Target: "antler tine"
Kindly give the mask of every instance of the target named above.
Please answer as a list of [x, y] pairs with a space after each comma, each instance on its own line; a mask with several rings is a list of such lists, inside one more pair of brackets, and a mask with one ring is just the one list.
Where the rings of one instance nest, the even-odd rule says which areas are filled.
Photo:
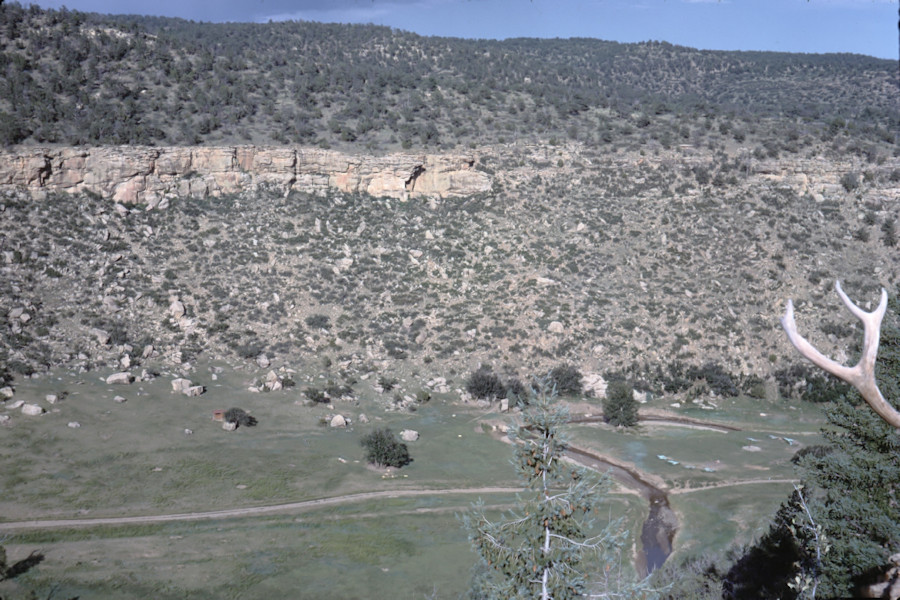
[[880, 304], [872, 313], [864, 311], [851, 301], [841, 288], [840, 282], [836, 280], [835, 289], [845, 305], [864, 325], [863, 351], [858, 363], [853, 368], [842, 365], [826, 357], [797, 332], [792, 301], [788, 299], [785, 313], [781, 320], [782, 325], [789, 339], [799, 353], [820, 368], [842, 379], [857, 389], [868, 404], [880, 417], [895, 428], [900, 428], [900, 413], [885, 400], [878, 387], [875, 379], [874, 370], [879, 342], [881, 324], [887, 308], [887, 292], [882, 287]]

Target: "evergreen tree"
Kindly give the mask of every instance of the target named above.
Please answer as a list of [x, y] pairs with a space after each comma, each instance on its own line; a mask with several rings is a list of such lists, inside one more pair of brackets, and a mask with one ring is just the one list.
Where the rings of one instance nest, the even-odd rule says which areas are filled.
[[366, 460], [380, 467], [391, 467], [400, 468], [412, 462], [407, 445], [399, 441], [394, 433], [389, 428], [382, 428], [374, 431], [362, 438], [361, 444], [366, 450]]
[[[513, 428], [510, 434], [516, 445], [513, 463], [526, 488], [517, 508], [497, 522], [488, 519], [480, 505], [463, 519], [473, 545], [481, 559], [482, 577], [476, 582], [477, 592], [472, 596], [491, 598], [536, 598], [561, 600], [580, 596], [589, 588], [602, 587], [600, 598], [615, 587], [619, 593], [647, 596], [647, 591], [642, 584], [624, 583], [618, 578], [619, 551], [623, 544], [625, 535], [619, 521], [610, 522], [598, 532], [593, 531], [589, 517], [611, 485], [607, 475], [598, 479], [581, 469], [573, 469], [561, 461], [568, 443], [561, 429], [568, 420], [568, 410], [555, 402], [556, 390], [546, 381], [534, 383], [528, 408], [523, 412], [524, 425]], [[601, 581], [589, 584], [586, 574], [596, 568]], [[596, 567], [587, 566], [588, 556], [597, 558]]]
[[[797, 490], [781, 508], [769, 531], [734, 564], [725, 579], [725, 598], [807, 597], [833, 597], [852, 596], [860, 587], [888, 569], [890, 556], [900, 551], [900, 434], [862, 402], [853, 391], [848, 398], [841, 397], [825, 412], [831, 427], [823, 431], [828, 443], [818, 451], [804, 453], [799, 462], [804, 483], [802, 496]], [[894, 298], [883, 322], [876, 377], [884, 396], [896, 406], [900, 400], [900, 306]], [[814, 532], [821, 532], [828, 542], [816, 541]]]
[[638, 404], [634, 397], [633, 386], [625, 381], [614, 381], [609, 384], [603, 404], [604, 419], [613, 426], [632, 427], [638, 423]]

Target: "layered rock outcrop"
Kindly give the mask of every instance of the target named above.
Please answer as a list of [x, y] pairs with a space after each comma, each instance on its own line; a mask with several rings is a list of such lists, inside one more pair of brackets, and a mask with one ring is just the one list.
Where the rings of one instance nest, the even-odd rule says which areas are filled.
[[359, 192], [402, 199], [417, 196], [466, 196], [490, 190], [493, 179], [486, 173], [473, 169], [474, 158], [464, 155], [427, 155], [397, 154], [379, 157], [350, 155], [314, 148], [237, 146], [225, 147], [143, 147], [120, 146], [88, 148], [24, 148], [0, 152], [0, 186], [9, 186], [34, 192], [92, 192], [125, 204], [145, 204], [152, 207], [168, 196], [206, 197], [251, 190], [261, 186], [273, 187], [287, 193], [293, 190], [321, 193], [331, 190], [351, 193]]

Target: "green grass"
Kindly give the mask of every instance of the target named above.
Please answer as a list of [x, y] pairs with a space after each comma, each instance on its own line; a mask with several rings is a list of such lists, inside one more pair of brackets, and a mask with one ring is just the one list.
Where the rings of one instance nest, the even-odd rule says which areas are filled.
[[[106, 386], [99, 373], [69, 374], [20, 382], [15, 397], [44, 404], [45, 393], [68, 391], [68, 396], [38, 419], [15, 414], [0, 449], [0, 520], [106, 517], [197, 512], [285, 503], [372, 491], [519, 486], [509, 462], [513, 449], [485, 432], [483, 411], [453, 403], [451, 395], [438, 395], [415, 411], [384, 411], [394, 392], [377, 395], [368, 380], [355, 385], [358, 398], [333, 407], [305, 405], [301, 382], [316, 380], [317, 372], [296, 373], [297, 387], [270, 393], [250, 393], [246, 388], [264, 372], [227, 367], [214, 381], [206, 364], [189, 376], [209, 391], [196, 399], [172, 394], [168, 373], [153, 381], [120, 387]], [[40, 549], [48, 559], [21, 579], [25, 589], [46, 590], [59, 583], [66, 594], [110, 598], [240, 598], [269, 597], [328, 598], [458, 596], [466, 590], [475, 556], [455, 515], [469, 508], [478, 495], [449, 493], [410, 497], [385, 497], [253, 517], [100, 527], [12, 531], [6, 545], [12, 558]], [[573, 443], [630, 463], [661, 478], [674, 490], [755, 479], [793, 477], [789, 459], [799, 446], [790, 447], [780, 438], [791, 422], [801, 427], [793, 436], [807, 444], [816, 441], [818, 407], [768, 404], [742, 399], [719, 411], [683, 410], [682, 414], [726, 422], [746, 430], [726, 433], [647, 424], [627, 432], [600, 425], [571, 426]], [[733, 539], [747, 540], [758, 533], [790, 489], [790, 484], [752, 484], [672, 494], [671, 502], [681, 521], [675, 552], [726, 547]], [[408, 444], [414, 462], [388, 476], [364, 465], [360, 436], [382, 426], [417, 429], [421, 440]], [[646, 503], [634, 494], [615, 493], [599, 508], [598, 522], [622, 516], [634, 543], [647, 512]], [[214, 409], [241, 406], [259, 420], [259, 426], [226, 432], [211, 417]], [[357, 420], [361, 412], [372, 422], [339, 431], [319, 424], [322, 416], [335, 411]], [[484, 498], [490, 508], [513, 504], [512, 494], [491, 494]], [[761, 452], [745, 452], [746, 437], [757, 437]], [[716, 465], [714, 473], [685, 469], [683, 464]], [[6, 582], [0, 594], [14, 593], [18, 584]], [[659, 453], [678, 459], [678, 466], [656, 458]], [[403, 389], [411, 373], [395, 373]], [[627, 547], [623, 557], [629, 563], [635, 547]], [[125, 404], [112, 401], [115, 394], [127, 397]], [[83, 426], [72, 430], [66, 423], [78, 420]], [[581, 411], [596, 409], [588, 400]]]

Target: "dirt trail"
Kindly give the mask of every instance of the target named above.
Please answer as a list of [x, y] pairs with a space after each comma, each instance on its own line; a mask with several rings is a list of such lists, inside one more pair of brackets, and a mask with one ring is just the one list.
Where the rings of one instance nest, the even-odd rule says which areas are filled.
[[521, 488], [482, 487], [477, 488], [427, 489], [391, 490], [367, 492], [282, 504], [213, 511], [141, 516], [71, 519], [37, 520], [10, 522], [0, 522], [0, 531], [27, 529], [69, 528], [73, 527], [153, 523], [253, 516], [282, 512], [300, 512], [321, 507], [381, 498], [451, 495], [456, 494], [474, 494], [513, 493], [522, 492]]

